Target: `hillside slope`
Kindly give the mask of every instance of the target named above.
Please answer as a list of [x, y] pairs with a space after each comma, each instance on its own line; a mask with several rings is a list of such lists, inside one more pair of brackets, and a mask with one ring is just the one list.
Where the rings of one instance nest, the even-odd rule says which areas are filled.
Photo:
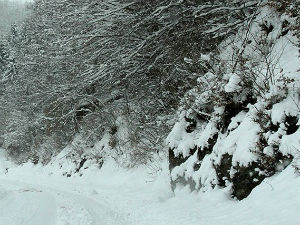
[[198, 79], [198, 85], [185, 96], [178, 114], [179, 120], [168, 137], [170, 165], [173, 189], [178, 184], [189, 184], [191, 188], [204, 191], [212, 189], [216, 186], [229, 188], [231, 194], [238, 199], [242, 199], [248, 196], [252, 189], [263, 181], [265, 177], [269, 177], [282, 170], [289, 164], [299, 166], [300, 135], [299, 122], [300, 115], [299, 80], [300, 75], [299, 42], [297, 36], [296, 19], [285, 13], [280, 13], [266, 5], [260, 9], [258, 15], [235, 35], [223, 42], [219, 47], [220, 55], [211, 57], [206, 63], [214, 63], [210, 71]]

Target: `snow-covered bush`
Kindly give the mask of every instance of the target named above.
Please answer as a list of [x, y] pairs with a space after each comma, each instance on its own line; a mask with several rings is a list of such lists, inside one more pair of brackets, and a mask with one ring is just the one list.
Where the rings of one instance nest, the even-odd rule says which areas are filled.
[[293, 29], [296, 20], [286, 14], [279, 14], [273, 9], [267, 6], [263, 6], [258, 9], [258, 15], [254, 15], [250, 22], [244, 24], [237, 34], [228, 38], [219, 45], [219, 55], [213, 57], [213, 63], [209, 72], [199, 77], [197, 86], [185, 95], [178, 113], [180, 118], [166, 140], [170, 149], [169, 153], [171, 174], [173, 189], [177, 183], [190, 184], [192, 189], [208, 190], [216, 186], [229, 187], [232, 195], [238, 199], [242, 199], [248, 196], [252, 189], [260, 183], [266, 177], [270, 176], [286, 167], [292, 161], [296, 154], [295, 149], [299, 149], [299, 138], [289, 142], [299, 131], [300, 100], [299, 95], [299, 55], [298, 40]]
[[[184, 93], [195, 85], [196, 74], [207, 70], [205, 65], [197, 64], [197, 58], [200, 52], [206, 53], [214, 50], [221, 41], [230, 34], [235, 33], [240, 26], [251, 18], [251, 13], [257, 8], [258, 0], [224, 1], [207, 1], [203, 0], [179, 1], [160, 0], [150, 1], [92, 0], [38, 0], [32, 2], [30, 14], [19, 27], [14, 26], [8, 38], [9, 47], [13, 52], [13, 63], [15, 71], [7, 74], [4, 94], [0, 96], [1, 104], [6, 105], [10, 102], [9, 108], [27, 113], [32, 123], [38, 123], [34, 130], [30, 130], [28, 143], [35, 152], [37, 148], [45, 149], [44, 143], [52, 142], [57, 143], [53, 149], [56, 155], [56, 148], [62, 149], [71, 142], [74, 137], [79, 134], [92, 146], [109, 130], [113, 127], [117, 117], [126, 117], [128, 127], [130, 147], [129, 160], [132, 164], [145, 163], [151, 154], [160, 150], [170, 128], [168, 121], [174, 114], [178, 105], [178, 100]], [[120, 140], [115, 137], [110, 141], [114, 145]], [[51, 148], [46, 148], [48, 153]]]
[[6, 121], [7, 124], [6, 124], [5, 128], [1, 137], [2, 141], [2, 145], [7, 151], [9, 155], [12, 159], [17, 161], [19, 162], [23, 162], [28, 160], [31, 148], [30, 147], [30, 136], [28, 135], [29, 131], [29, 120], [27, 116], [21, 112], [16, 111], [12, 111], [11, 114], [12, 114], [14, 119], [11, 118]]

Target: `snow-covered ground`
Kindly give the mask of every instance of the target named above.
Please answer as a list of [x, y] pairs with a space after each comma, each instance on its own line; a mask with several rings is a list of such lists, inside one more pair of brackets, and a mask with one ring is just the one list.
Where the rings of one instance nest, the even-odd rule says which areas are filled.
[[226, 190], [214, 190], [204, 193], [191, 192], [186, 188], [175, 190], [175, 194], [170, 191], [168, 172], [164, 171], [154, 178], [148, 173], [152, 171], [147, 167], [129, 170], [121, 169], [111, 160], [107, 161], [100, 170], [95, 166], [91, 166], [82, 172], [82, 176], [74, 175], [70, 177], [60, 176], [61, 171], [54, 165], [44, 167], [27, 164], [20, 167], [13, 166], [2, 158], [0, 167], [9, 167], [8, 173], [5, 169], [0, 170], [0, 225], [10, 225], [19, 224], [34, 225], [47, 224], [51, 225], [66, 224], [74, 225], [105, 224], [186, 224], [209, 225], [213, 224], [236, 225], [244, 224], [267, 225], [300, 224], [300, 179], [291, 166], [287, 167], [284, 171], [279, 174], [267, 179], [260, 185], [254, 189], [248, 198], [238, 201], [230, 199]]
[[[4, 150], [0, 150], [0, 225], [69, 225], [134, 224], [145, 225], [168, 224], [223, 225], [300, 225], [300, 176], [291, 165], [271, 177], [266, 179], [252, 191], [248, 197], [241, 201], [233, 200], [229, 195], [230, 185], [223, 189], [216, 188], [202, 192], [204, 188], [197, 192], [192, 192], [186, 187], [178, 187], [173, 194], [170, 187], [170, 179], [167, 162], [164, 163], [164, 168], [160, 171], [160, 165], [150, 165], [128, 170], [121, 168], [111, 159], [106, 160], [101, 169], [97, 167], [97, 162], [87, 161], [81, 168], [77, 168], [71, 159], [66, 160], [67, 150], [62, 152], [46, 166], [27, 164], [16, 166], [5, 159]], [[278, 131], [267, 134], [268, 145], [263, 151], [268, 153], [273, 142], [277, 143], [280, 152], [284, 155], [294, 155], [294, 162], [300, 162], [296, 156], [300, 147], [299, 138], [300, 129], [291, 134], [286, 133], [285, 120], [286, 116], [293, 116], [299, 118], [299, 109], [295, 103], [299, 101], [299, 93], [296, 84], [292, 81], [288, 90], [288, 95], [283, 95], [279, 103], [274, 104], [269, 111], [264, 105], [265, 98], [259, 99], [257, 104], [249, 107], [248, 111], [242, 111], [231, 119], [228, 130], [228, 134], [219, 133], [218, 141], [211, 154], [220, 157], [226, 153], [230, 153], [233, 157], [233, 162], [244, 165], [257, 160], [252, 150], [259, 138], [260, 128], [254, 119], [257, 112], [257, 108], [268, 113], [274, 125], [278, 124]], [[274, 44], [269, 55], [273, 67], [275, 76], [291, 78], [299, 83], [299, 52], [298, 41], [291, 33], [281, 36], [282, 28], [277, 24], [282, 24], [286, 18], [279, 18], [267, 9], [263, 9], [257, 20], [263, 22], [255, 24], [251, 29], [253, 42], [246, 47], [245, 56], [259, 62], [257, 54], [256, 37], [261, 36], [260, 30], [261, 24], [269, 22], [275, 26], [272, 32], [264, 38]], [[218, 131], [211, 122], [193, 132], [186, 133], [186, 121], [181, 120], [174, 127], [167, 140], [171, 149], [175, 148], [175, 154], [189, 155], [191, 149], [197, 146], [205, 146], [210, 138]], [[211, 173], [211, 159], [208, 155], [204, 158], [198, 173], [194, 171], [194, 164], [199, 160], [195, 151], [194, 156], [172, 171], [175, 180], [178, 174], [193, 178], [198, 186], [205, 187], [206, 183], [212, 184], [212, 179], [218, 180]], [[224, 75], [225, 92], [239, 92], [242, 88], [240, 74], [229, 73]], [[238, 35], [228, 42], [234, 41], [235, 45], [223, 49], [221, 56], [225, 61], [233, 55], [233, 49], [242, 49], [246, 37]], [[262, 95], [276, 96], [283, 85], [279, 79]], [[96, 149], [106, 152], [113, 151], [107, 147], [110, 137], [104, 136], [102, 140], [95, 145]], [[126, 140], [127, 130], [120, 129], [123, 125], [119, 119], [119, 140]], [[261, 67], [260, 74], [265, 74], [266, 64], [258, 63]], [[198, 95], [200, 104], [204, 95]], [[208, 74], [206, 82], [214, 74]], [[185, 62], [189, 63], [189, 59], [185, 58]], [[124, 144], [123, 148], [131, 148]], [[203, 54], [202, 58], [207, 59]]]

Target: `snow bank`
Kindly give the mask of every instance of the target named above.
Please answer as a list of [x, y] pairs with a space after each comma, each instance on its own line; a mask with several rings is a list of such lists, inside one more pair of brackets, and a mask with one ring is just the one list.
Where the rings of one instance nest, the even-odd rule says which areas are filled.
[[8, 160], [7, 155], [4, 149], [0, 148], [0, 174], [4, 174], [8, 172], [9, 168], [13, 167], [15, 165], [10, 161]]
[[[171, 194], [168, 182], [169, 178], [166, 167], [153, 181], [149, 182], [149, 168], [143, 167], [128, 170], [121, 168], [111, 160], [104, 163], [102, 170], [86, 169], [83, 176], [65, 177], [50, 173], [57, 168], [51, 166], [38, 168], [29, 164], [14, 168], [6, 174], [0, 175], [2, 199], [0, 196], [0, 224], [39, 224], [46, 218], [46, 224], [114, 224], [159, 224], [164, 225], [171, 224], [204, 225], [217, 224], [221, 225], [236, 224], [254, 225], [258, 224], [267, 225], [279, 225], [283, 224], [296, 225], [300, 222], [298, 214], [300, 207], [299, 197], [300, 181], [299, 175], [295, 174], [294, 169], [290, 166], [281, 172], [267, 179], [253, 190], [247, 199], [237, 201], [230, 199], [230, 190], [216, 187], [203, 193], [191, 192], [188, 188], [180, 187], [175, 190], [175, 195]], [[206, 156], [205, 162], [209, 162], [209, 156]]]

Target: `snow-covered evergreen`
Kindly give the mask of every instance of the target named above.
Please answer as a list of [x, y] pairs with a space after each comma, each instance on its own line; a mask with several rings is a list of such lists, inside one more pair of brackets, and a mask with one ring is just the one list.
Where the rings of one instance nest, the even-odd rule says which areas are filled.
[[[230, 37], [219, 45], [218, 63], [212, 65], [212, 70], [199, 79], [196, 87], [187, 93], [182, 102], [182, 106], [179, 112], [179, 121], [174, 127], [167, 139], [170, 150], [170, 158], [172, 166], [171, 176], [174, 183], [188, 183], [192, 180], [192, 188], [203, 190], [212, 189], [217, 185], [223, 187], [229, 187], [233, 195], [239, 199], [246, 198], [253, 188], [262, 182], [265, 177], [269, 177], [291, 164], [299, 165], [299, 155], [300, 139], [296, 138], [299, 133], [299, 74], [299, 41], [293, 28], [296, 24], [296, 18], [292, 18], [285, 14], [280, 14], [268, 6], [264, 6], [259, 9], [258, 15], [235, 35]], [[177, 158], [181, 158], [178, 164]]]

